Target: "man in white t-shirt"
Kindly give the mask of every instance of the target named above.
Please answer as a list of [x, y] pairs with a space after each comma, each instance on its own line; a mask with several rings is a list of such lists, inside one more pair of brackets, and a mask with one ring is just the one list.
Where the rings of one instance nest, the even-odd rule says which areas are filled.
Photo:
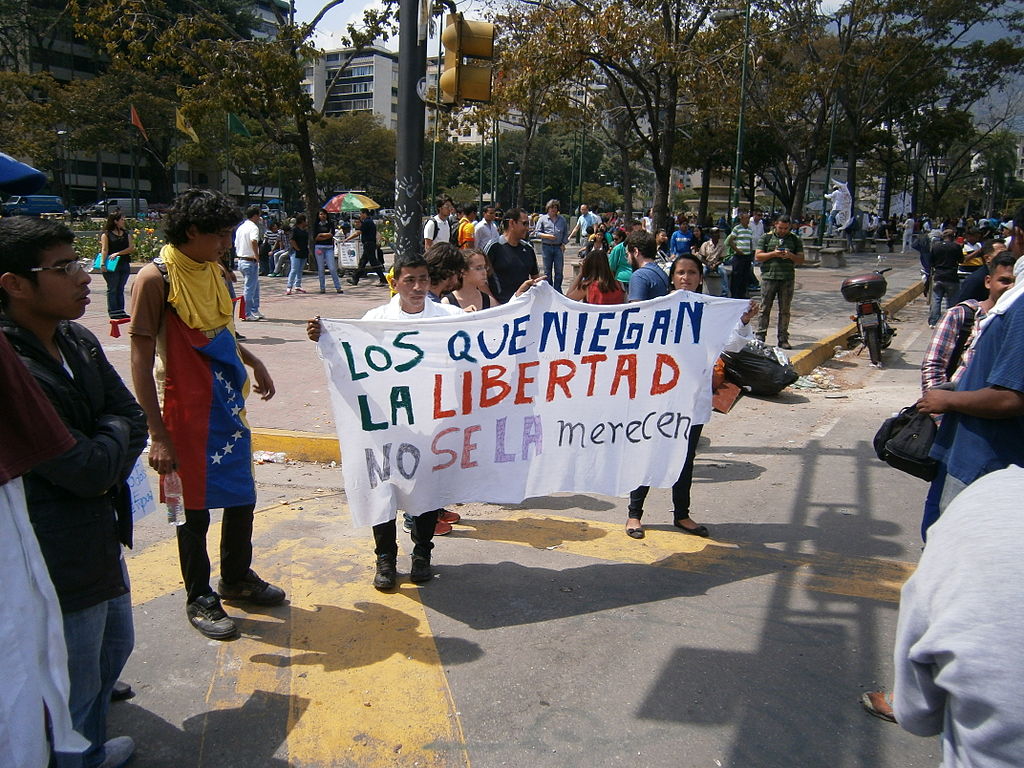
[[237, 261], [237, 266], [243, 277], [243, 292], [246, 315], [244, 319], [250, 321], [263, 320], [264, 316], [259, 311], [259, 243], [261, 235], [257, 222], [261, 214], [259, 206], [250, 206], [245, 212], [246, 220], [239, 225], [235, 232], [234, 243]]
[[[458, 306], [431, 301], [428, 296], [431, 283], [427, 263], [422, 255], [396, 256], [392, 276], [388, 276], [392, 287], [396, 293], [388, 303], [369, 310], [361, 319], [368, 320], [401, 320], [412, 321], [428, 318], [464, 314]], [[372, 528], [375, 544], [376, 566], [373, 587], [382, 591], [394, 589], [397, 582], [397, 508], [393, 518]], [[413, 542], [412, 563], [410, 578], [413, 583], [429, 582], [432, 577], [430, 558], [439, 510], [432, 510], [413, 517], [410, 534]], [[318, 318], [307, 321], [307, 335], [313, 341], [318, 341], [321, 330]]]
[[437, 214], [431, 217], [425, 222], [423, 231], [424, 245], [424, 252], [436, 242], [451, 242], [451, 232], [449, 219], [455, 208], [453, 201], [447, 197], [440, 197], [437, 202]]

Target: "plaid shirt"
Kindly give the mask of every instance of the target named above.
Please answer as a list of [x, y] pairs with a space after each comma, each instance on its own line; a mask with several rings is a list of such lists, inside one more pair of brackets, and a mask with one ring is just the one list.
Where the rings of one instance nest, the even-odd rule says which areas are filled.
[[961, 362], [953, 378], [954, 382], [967, 363], [967, 353], [984, 313], [980, 308], [980, 303], [972, 298], [950, 308], [937, 324], [921, 367], [922, 379], [922, 390], [926, 391], [947, 382], [947, 369], [953, 355], [959, 335], [965, 321], [967, 307], [974, 307], [977, 311], [970, 335], [961, 351]]

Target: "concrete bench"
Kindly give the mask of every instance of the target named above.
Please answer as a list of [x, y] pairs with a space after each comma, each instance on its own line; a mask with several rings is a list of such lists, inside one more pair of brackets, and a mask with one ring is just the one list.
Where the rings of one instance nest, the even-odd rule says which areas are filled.
[[800, 266], [811, 267], [815, 267], [820, 266], [821, 260], [821, 254], [820, 256], [821, 246], [814, 244], [808, 244], [804, 243], [804, 263]]
[[885, 252], [891, 254], [892, 250], [889, 239], [876, 239], [869, 241], [869, 244], [872, 248], [874, 252], [879, 253]]
[[820, 255], [821, 259], [821, 266], [828, 268], [840, 268], [848, 266], [844, 256], [844, 249], [839, 247], [826, 247], [821, 249]]

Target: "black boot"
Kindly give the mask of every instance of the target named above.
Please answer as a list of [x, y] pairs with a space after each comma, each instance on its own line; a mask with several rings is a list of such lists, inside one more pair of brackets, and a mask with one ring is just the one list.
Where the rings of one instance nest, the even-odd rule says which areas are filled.
[[412, 558], [412, 564], [410, 574], [410, 580], [414, 583], [422, 583], [430, 581], [433, 575], [429, 559], [424, 557], [414, 555]]
[[373, 582], [373, 586], [379, 590], [390, 590], [395, 588], [397, 576], [396, 563], [396, 555], [382, 555], [377, 557], [376, 566], [376, 570]]

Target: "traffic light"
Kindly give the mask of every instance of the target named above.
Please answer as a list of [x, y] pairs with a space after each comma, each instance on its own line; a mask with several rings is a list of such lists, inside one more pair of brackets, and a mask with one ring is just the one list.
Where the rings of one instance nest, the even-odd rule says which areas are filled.
[[494, 55], [494, 25], [488, 22], [464, 20], [461, 13], [450, 14], [440, 40], [445, 47], [444, 66], [438, 82], [442, 100], [446, 103], [458, 103], [464, 101], [486, 102], [491, 100], [491, 61]]

